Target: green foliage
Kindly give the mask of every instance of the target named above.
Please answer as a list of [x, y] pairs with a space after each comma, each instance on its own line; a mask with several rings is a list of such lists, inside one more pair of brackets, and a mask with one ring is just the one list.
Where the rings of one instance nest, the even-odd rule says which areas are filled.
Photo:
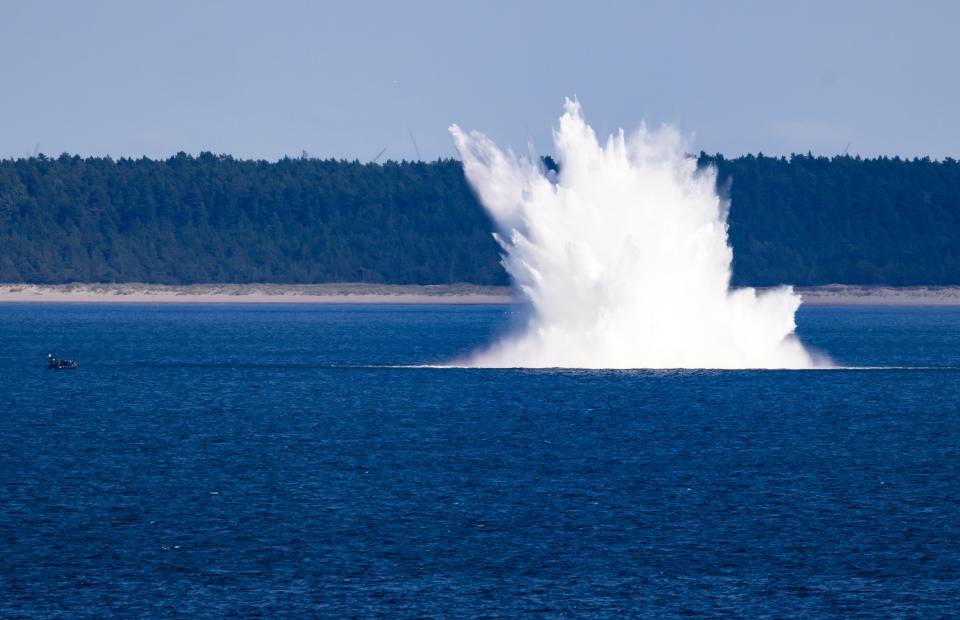
[[275, 163], [244, 161], [202, 152], [197, 158], [181, 153], [164, 161], [70, 157], [0, 161], [0, 282], [149, 282], [153, 283], [244, 282], [322, 283], [326, 282], [450, 283], [463, 281], [489, 284], [506, 282], [487, 218], [467, 187], [459, 162], [362, 164], [355, 162], [288, 158]]
[[903, 285], [937, 285], [960, 284], [960, 163], [950, 158], [936, 163], [927, 158], [908, 160], [884, 157], [873, 159], [845, 156], [829, 158], [795, 154], [788, 158], [748, 156], [730, 160], [701, 154], [700, 163], [717, 166], [720, 188], [729, 187], [730, 206], [729, 233], [734, 252], [734, 282], [740, 284], [768, 285], [782, 283], [809, 285], [833, 283]]
[[[501, 284], [507, 282], [490, 232], [493, 227], [464, 180], [460, 163], [452, 160], [374, 164], [301, 158], [268, 163], [202, 153], [197, 158], [182, 153], [163, 161], [62, 156], [0, 161], [0, 282], [149, 282], [153, 283], [242, 282], [312, 283], [331, 282], [446, 283]], [[740, 284], [960, 284], [960, 162], [946, 161], [797, 156], [788, 159], [748, 156], [732, 160], [701, 154], [700, 164], [717, 166], [720, 186], [731, 197], [730, 238], [735, 250], [734, 280]]]

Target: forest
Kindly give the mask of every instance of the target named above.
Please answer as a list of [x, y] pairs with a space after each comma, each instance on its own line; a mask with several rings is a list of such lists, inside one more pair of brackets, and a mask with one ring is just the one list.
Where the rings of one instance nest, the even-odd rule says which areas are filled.
[[[181, 153], [164, 160], [41, 155], [0, 161], [0, 283], [133, 282], [173, 284], [206, 283], [318, 283], [329, 282], [506, 284], [490, 221], [467, 184], [459, 161], [362, 163], [354, 161], [287, 158], [274, 162], [246, 160], [204, 152], [196, 156]], [[847, 284], [930, 285], [960, 284], [960, 161], [923, 159], [751, 155], [734, 158], [700, 153], [699, 165], [717, 167], [719, 191], [730, 201], [729, 234], [734, 251], [734, 283], [751, 285], [843, 283]]]

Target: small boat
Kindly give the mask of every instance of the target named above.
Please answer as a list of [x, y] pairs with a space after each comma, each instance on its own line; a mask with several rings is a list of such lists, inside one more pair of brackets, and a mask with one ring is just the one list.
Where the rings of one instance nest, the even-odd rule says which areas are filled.
[[47, 370], [54, 370], [75, 369], [78, 367], [78, 363], [73, 360], [62, 359], [54, 357], [52, 354], [48, 354], [48, 363]]

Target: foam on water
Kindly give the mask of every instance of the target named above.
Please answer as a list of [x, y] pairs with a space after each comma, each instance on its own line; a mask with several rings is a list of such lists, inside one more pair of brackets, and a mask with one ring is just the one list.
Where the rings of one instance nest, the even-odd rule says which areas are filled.
[[732, 251], [727, 240], [727, 205], [716, 192], [716, 171], [698, 169], [696, 160], [685, 154], [683, 137], [670, 126], [650, 131], [644, 126], [627, 137], [622, 130], [601, 144], [582, 116], [578, 102], [567, 100], [554, 138], [560, 173], [547, 172], [536, 157], [522, 157], [501, 149], [480, 132], [465, 133], [456, 124], [450, 128], [469, 180], [497, 226], [496, 239], [504, 250], [503, 263], [518, 290], [529, 303], [530, 315], [523, 329], [468, 359], [467, 365], [487, 367], [654, 368], [811, 368], [829, 365], [808, 352], [795, 336], [794, 315], [802, 300], [789, 286], [760, 293], [751, 288], [730, 289]]

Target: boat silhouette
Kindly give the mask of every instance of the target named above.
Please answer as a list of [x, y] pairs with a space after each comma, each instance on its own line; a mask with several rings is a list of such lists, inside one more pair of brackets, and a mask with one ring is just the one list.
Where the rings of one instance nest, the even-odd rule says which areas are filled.
[[53, 354], [48, 354], [48, 363], [47, 370], [54, 370], [75, 369], [78, 367], [78, 363], [74, 360], [62, 359], [54, 357]]

